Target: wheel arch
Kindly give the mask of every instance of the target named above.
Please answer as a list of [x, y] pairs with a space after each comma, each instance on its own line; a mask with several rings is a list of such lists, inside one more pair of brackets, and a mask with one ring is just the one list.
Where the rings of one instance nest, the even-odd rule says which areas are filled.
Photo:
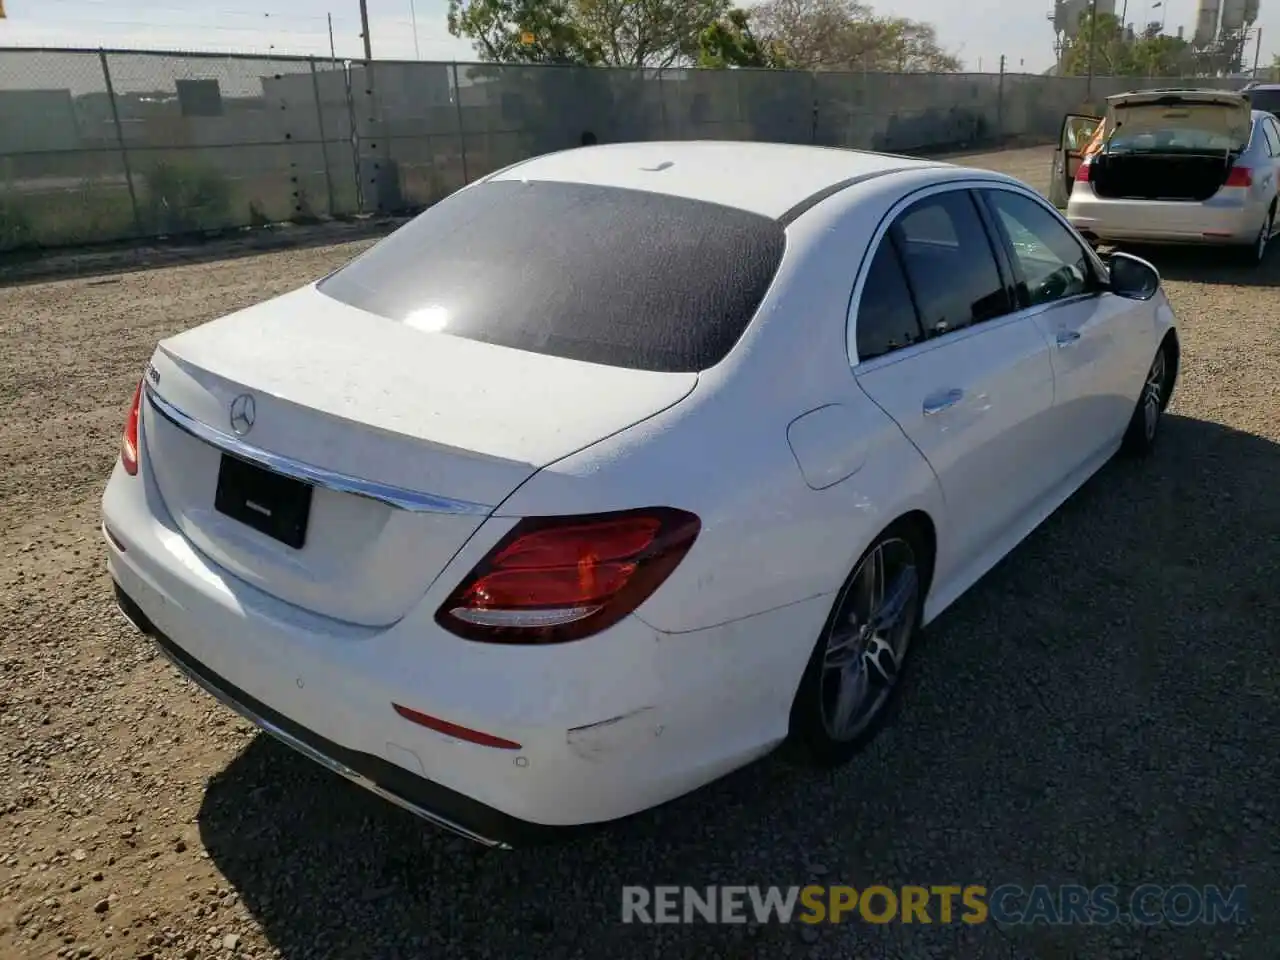
[[923, 509], [913, 509], [902, 515], [887, 527], [876, 539], [893, 529], [901, 527], [911, 531], [917, 544], [924, 552], [922, 563], [924, 568], [921, 573], [921, 602], [924, 603], [932, 586], [938, 549], [937, 527], [932, 517]]
[[1160, 349], [1165, 350], [1169, 359], [1169, 367], [1166, 377], [1167, 387], [1164, 392], [1162, 409], [1167, 408], [1180, 373], [1181, 346], [1176, 327], [1170, 327], [1161, 338]]

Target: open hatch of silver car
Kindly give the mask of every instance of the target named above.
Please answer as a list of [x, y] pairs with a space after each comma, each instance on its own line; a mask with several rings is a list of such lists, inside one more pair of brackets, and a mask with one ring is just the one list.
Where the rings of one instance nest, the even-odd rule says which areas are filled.
[[1064, 206], [1076, 179], [1086, 179], [1100, 198], [1162, 201], [1203, 202], [1230, 184], [1236, 159], [1248, 148], [1252, 127], [1250, 102], [1240, 93], [1222, 90], [1150, 90], [1115, 95], [1109, 98], [1104, 118], [1067, 116], [1056, 162], [1054, 189]]

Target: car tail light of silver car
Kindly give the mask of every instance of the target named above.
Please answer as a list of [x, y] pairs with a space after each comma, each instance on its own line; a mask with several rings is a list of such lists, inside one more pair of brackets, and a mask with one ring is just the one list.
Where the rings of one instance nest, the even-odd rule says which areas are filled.
[[1248, 188], [1253, 185], [1252, 169], [1233, 165], [1224, 184], [1225, 187]]
[[140, 410], [143, 384], [140, 380], [135, 391], [121, 438], [120, 451], [120, 458], [126, 472], [133, 477], [138, 471], [139, 441], [139, 426]]
[[700, 531], [700, 519], [691, 513], [671, 508], [649, 508], [596, 515], [522, 519], [474, 568], [437, 612], [437, 622], [451, 632], [466, 639], [499, 643], [541, 644], [574, 641], [601, 632], [634, 611], [667, 579], [688, 552]]

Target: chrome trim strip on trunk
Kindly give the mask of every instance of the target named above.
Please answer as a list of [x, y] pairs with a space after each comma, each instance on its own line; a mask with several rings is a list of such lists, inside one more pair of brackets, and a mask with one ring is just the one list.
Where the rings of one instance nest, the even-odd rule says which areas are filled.
[[[154, 648], [187, 679], [228, 708], [293, 750], [383, 799], [440, 828], [490, 848], [511, 849], [509, 845], [479, 835], [429, 810], [420, 807], [386, 790], [364, 776], [322, 753], [249, 710], [228, 694], [204, 680], [171, 654], [161, 645], [157, 644]], [[125, 616], [133, 622], [126, 611]], [[135, 627], [142, 628], [134, 622]]]
[[159, 395], [147, 381], [143, 387], [149, 403], [158, 413], [175, 426], [204, 443], [275, 472], [316, 486], [378, 501], [408, 512], [487, 516], [495, 508], [482, 504], [425, 493], [339, 473], [311, 465], [255, 447], [232, 435], [221, 432], [189, 416]]

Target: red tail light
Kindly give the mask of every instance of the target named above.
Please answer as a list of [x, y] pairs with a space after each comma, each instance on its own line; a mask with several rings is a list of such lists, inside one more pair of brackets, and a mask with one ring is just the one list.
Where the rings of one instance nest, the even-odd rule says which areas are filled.
[[1085, 158], [1078, 167], [1074, 178], [1075, 182], [1089, 182], [1091, 170], [1091, 158]]
[[1224, 185], [1227, 187], [1248, 188], [1252, 186], [1253, 182], [1251, 169], [1239, 166], [1233, 166], [1230, 171]]
[[121, 441], [120, 452], [121, 461], [127, 473], [132, 476], [138, 473], [139, 420], [143, 383], [139, 380], [126, 421]]
[[457, 588], [436, 614], [438, 624], [466, 639], [500, 643], [557, 643], [580, 639], [610, 627], [639, 607], [677, 567], [700, 532], [700, 520], [690, 513], [669, 508], [646, 509], [588, 516], [523, 519], [498, 543]]

